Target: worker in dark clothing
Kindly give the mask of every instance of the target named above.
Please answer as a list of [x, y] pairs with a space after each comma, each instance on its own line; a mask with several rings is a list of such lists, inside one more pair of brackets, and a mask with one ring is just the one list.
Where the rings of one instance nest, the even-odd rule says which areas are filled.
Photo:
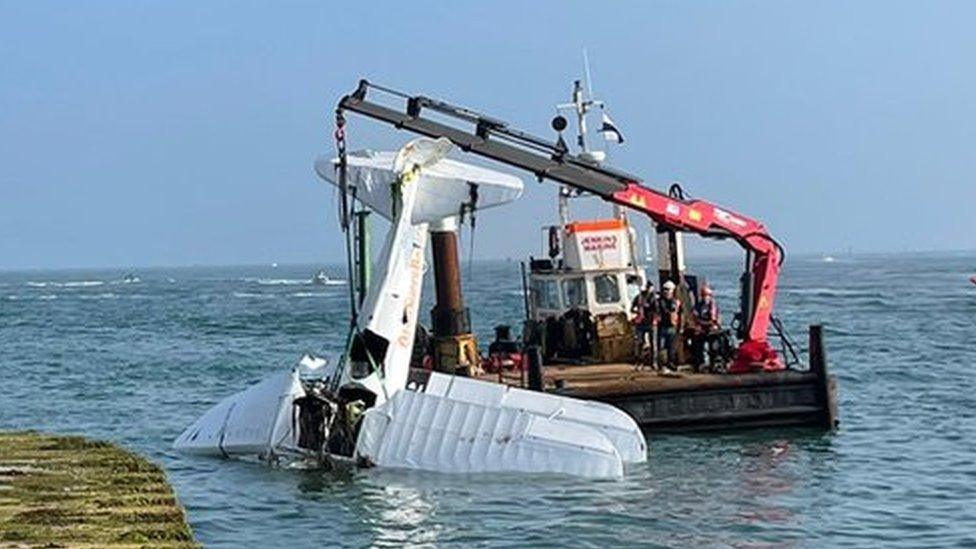
[[647, 281], [645, 286], [634, 298], [631, 305], [631, 311], [634, 315], [635, 353], [639, 365], [655, 366], [655, 360], [653, 328], [655, 319], [657, 294], [653, 282]]
[[[705, 362], [705, 352], [720, 330], [720, 322], [718, 306], [714, 299], [712, 290], [707, 285], [703, 285], [700, 291], [700, 296], [693, 309], [695, 324], [692, 328], [692, 354], [695, 370], [700, 371]], [[714, 367], [714, 358], [710, 356], [710, 361]]]
[[676, 336], [680, 331], [682, 303], [675, 293], [676, 284], [669, 280], [662, 285], [662, 293], [657, 302], [657, 315], [658, 349], [666, 354], [666, 361], [662, 369], [665, 373], [672, 373], [676, 367]]

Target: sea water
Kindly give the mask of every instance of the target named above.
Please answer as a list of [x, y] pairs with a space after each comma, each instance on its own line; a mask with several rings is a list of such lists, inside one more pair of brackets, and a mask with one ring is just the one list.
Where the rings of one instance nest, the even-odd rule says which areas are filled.
[[[124, 282], [125, 270], [0, 272], [0, 429], [28, 429], [79, 434], [116, 441], [145, 454], [165, 467], [199, 540], [209, 547], [308, 547], [388, 545], [620, 546], [923, 546], [976, 544], [976, 287], [967, 279], [976, 273], [976, 254], [838, 256], [830, 263], [818, 257], [788, 258], [775, 307], [796, 340], [805, 348], [807, 324], [824, 323], [829, 366], [839, 381], [840, 430], [829, 434], [813, 429], [771, 429], [744, 432], [650, 436], [648, 463], [629, 467], [621, 482], [524, 475], [451, 475], [373, 470], [339, 473], [271, 469], [262, 465], [180, 455], [170, 450], [172, 440], [212, 404], [277, 370], [292, 366], [305, 350], [328, 354], [341, 350], [348, 324], [348, 286], [311, 284], [317, 266], [138, 269], [138, 281]], [[518, 262], [477, 262], [465, 270], [465, 292], [483, 348], [496, 324], [519, 326], [524, 313]], [[738, 259], [696, 260], [693, 269], [713, 282], [727, 320], [735, 305]], [[342, 268], [326, 268], [331, 279], [346, 278]]]

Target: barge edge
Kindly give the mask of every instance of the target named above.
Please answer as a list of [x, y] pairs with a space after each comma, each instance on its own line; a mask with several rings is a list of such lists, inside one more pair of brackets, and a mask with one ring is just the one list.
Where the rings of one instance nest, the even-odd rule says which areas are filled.
[[548, 391], [577, 398], [600, 401], [619, 407], [632, 416], [646, 432], [680, 432], [781, 427], [810, 427], [831, 431], [839, 426], [837, 402], [837, 379], [828, 371], [822, 326], [812, 325], [809, 332], [809, 371], [762, 372], [738, 375], [710, 375], [694, 374], [669, 378], [664, 376], [642, 377], [637, 373], [612, 379], [596, 374], [571, 374], [572, 367], [546, 367], [544, 375]]

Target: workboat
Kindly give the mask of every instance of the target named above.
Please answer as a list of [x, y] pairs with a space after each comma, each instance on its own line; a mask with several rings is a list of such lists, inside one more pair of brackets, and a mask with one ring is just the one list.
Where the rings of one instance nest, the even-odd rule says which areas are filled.
[[[624, 140], [603, 102], [588, 96], [581, 80], [574, 83], [571, 102], [556, 106], [559, 111], [570, 110], [577, 116], [576, 152], [571, 151], [563, 134], [570, 124], [560, 111], [551, 121], [554, 139], [533, 135], [493, 116], [424, 95], [409, 94], [362, 80], [354, 91], [341, 99], [336, 112], [339, 134], [345, 138], [345, 119], [350, 113], [431, 138], [446, 138], [462, 151], [558, 184], [560, 225], [544, 228], [548, 245], [541, 258], [531, 258], [523, 268], [525, 303], [522, 336], [513, 337], [509, 326], [498, 326], [486, 360], [478, 353], [451, 253], [455, 236], [432, 234], [437, 302], [431, 314], [431, 338], [417, 363], [428, 364], [436, 371], [458, 373], [521, 388], [613, 404], [631, 415], [646, 432], [702, 429], [807, 426], [828, 430], [837, 427], [836, 378], [828, 373], [822, 326], [811, 324], [805, 351], [788, 336], [783, 324], [773, 313], [778, 277], [786, 252], [760, 221], [725, 206], [689, 197], [681, 184], [670, 184], [663, 192], [645, 184], [639, 176], [611, 167], [604, 152], [587, 146], [586, 117], [590, 111], [600, 112], [599, 133], [620, 144]], [[696, 324], [691, 310], [706, 281], [685, 269], [683, 237], [688, 234], [732, 241], [745, 250], [744, 271], [739, 280], [739, 306], [727, 327], [709, 332], [707, 366], [691, 358]], [[638, 285], [647, 279], [676, 284], [680, 303], [671, 368], [657, 370], [655, 357], [638, 356], [629, 298]], [[648, 274], [638, 265], [634, 229], [626, 214], [644, 214], [653, 224], [657, 246], [657, 273]], [[569, 199], [578, 196], [596, 197], [612, 205], [612, 215], [602, 219], [573, 220], [568, 211]]]
[[328, 276], [325, 271], [320, 269], [313, 276], [311, 280], [312, 284], [317, 285], [324, 286], [332, 284], [333, 282]]

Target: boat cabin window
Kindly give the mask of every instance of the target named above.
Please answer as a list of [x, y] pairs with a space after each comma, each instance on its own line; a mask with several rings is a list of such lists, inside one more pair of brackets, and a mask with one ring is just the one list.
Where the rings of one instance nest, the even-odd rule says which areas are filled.
[[583, 277], [562, 280], [563, 300], [566, 308], [575, 308], [573, 307], [585, 308], [587, 304], [586, 288], [585, 281]]
[[616, 303], [620, 302], [620, 290], [618, 277], [614, 274], [605, 274], [594, 277], [594, 282], [595, 296], [597, 303], [603, 304]]
[[632, 302], [641, 291], [642, 287], [642, 282], [639, 276], [631, 274], [626, 276], [626, 282], [628, 302]]
[[534, 302], [537, 309], [553, 310], [557, 310], [561, 309], [557, 284], [555, 280], [543, 279], [537, 279], [532, 281], [532, 292], [534, 296]]

